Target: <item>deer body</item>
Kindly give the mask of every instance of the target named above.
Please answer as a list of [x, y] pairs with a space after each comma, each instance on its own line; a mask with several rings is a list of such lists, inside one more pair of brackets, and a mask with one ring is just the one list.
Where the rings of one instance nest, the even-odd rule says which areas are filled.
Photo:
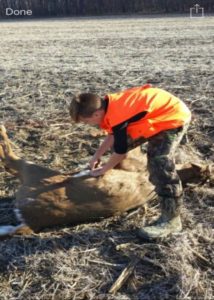
[[112, 170], [104, 176], [99, 178], [87, 177], [71, 178], [73, 177], [60, 174], [40, 179], [39, 181], [35, 181], [34, 175], [32, 182], [30, 177], [31, 171], [26, 182], [24, 180], [16, 195], [16, 207], [19, 209], [26, 224], [35, 231], [41, 230], [42, 228], [68, 224], [72, 225], [85, 222], [89, 222], [120, 213], [143, 204], [149, 199], [151, 191], [151, 184], [147, 185], [145, 181], [142, 183], [143, 178], [138, 172], [132, 173], [130, 181], [130, 172], [121, 170]]
[[[73, 177], [76, 173], [69, 175], [64, 175], [59, 172], [27, 161], [16, 156], [13, 152], [4, 127], [2, 125], [0, 132], [2, 140], [0, 148], [0, 157], [7, 171], [18, 177], [21, 181], [21, 185], [16, 194], [16, 198], [15, 203], [18, 214], [21, 218], [24, 225], [36, 232], [48, 227], [52, 227], [58, 225], [72, 225], [85, 222], [89, 222], [121, 213], [141, 205], [151, 199], [153, 187], [149, 182], [143, 172], [140, 173], [136, 171], [130, 172], [126, 170], [118, 169], [114, 169], [108, 172], [104, 176], [96, 178], [88, 176], [78, 177]], [[13, 231], [20, 231], [22, 227], [20, 226]]]
[[[13, 152], [8, 138], [4, 126], [0, 126], [0, 158], [7, 171], [20, 178], [21, 185], [16, 194], [16, 212], [21, 223], [19, 226], [6, 226], [0, 227], [0, 235], [6, 235], [16, 233], [20, 233], [25, 234], [33, 231], [37, 232], [45, 228], [62, 225], [74, 225], [79, 223], [90, 222], [103, 218], [118, 214], [142, 205], [154, 197], [154, 188], [148, 179], [146, 160], [137, 150], [122, 162], [120, 169], [113, 169], [109, 171], [103, 176], [97, 178], [88, 176], [79, 177], [75, 177], [76, 173], [65, 175], [59, 172], [27, 161], [16, 156]], [[194, 179], [201, 171], [194, 169], [193, 165], [189, 165], [180, 169], [181, 181], [184, 177], [184, 183], [193, 178]]]

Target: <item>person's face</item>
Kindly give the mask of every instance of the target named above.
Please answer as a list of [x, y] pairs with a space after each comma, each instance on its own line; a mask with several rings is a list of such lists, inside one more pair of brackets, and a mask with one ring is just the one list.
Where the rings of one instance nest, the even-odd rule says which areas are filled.
[[89, 117], [85, 117], [79, 116], [78, 121], [81, 122], [82, 122], [89, 125], [98, 125], [102, 122], [104, 115], [104, 111], [102, 110], [98, 110], [92, 114], [93, 115]]

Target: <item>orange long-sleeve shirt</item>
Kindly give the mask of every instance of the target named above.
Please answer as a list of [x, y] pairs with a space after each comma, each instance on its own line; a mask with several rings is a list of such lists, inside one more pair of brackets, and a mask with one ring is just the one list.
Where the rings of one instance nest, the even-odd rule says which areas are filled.
[[114, 132], [114, 128], [120, 128], [120, 123], [124, 129], [126, 126], [126, 134], [130, 136], [132, 139], [136, 139], [140, 137], [148, 138], [162, 131], [179, 127], [190, 121], [191, 117], [191, 113], [185, 103], [175, 96], [164, 90], [150, 86], [148, 83], [147, 85], [136, 87], [112, 94], [108, 94], [105, 98], [108, 103], [105, 115], [100, 127], [110, 133]]

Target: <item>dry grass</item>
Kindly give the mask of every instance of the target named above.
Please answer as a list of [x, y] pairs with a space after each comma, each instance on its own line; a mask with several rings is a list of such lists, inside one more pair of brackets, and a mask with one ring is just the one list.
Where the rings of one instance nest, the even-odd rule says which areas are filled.
[[[37, 162], [65, 171], [69, 171], [77, 166], [85, 164], [98, 145], [98, 131], [82, 125], [74, 126], [70, 124], [67, 109], [70, 95], [79, 91], [91, 90], [103, 95], [108, 92], [149, 82], [169, 90], [187, 102], [193, 111], [194, 117], [188, 136], [191, 149], [198, 158], [210, 162], [214, 159], [213, 142], [214, 138], [213, 79], [213, 57], [214, 19], [210, 17], [202, 20], [191, 20], [187, 18], [158, 18], [152, 19], [130, 18], [59, 20], [20, 22], [0, 22], [1, 65], [0, 70], [0, 117], [7, 127], [17, 153]], [[183, 233], [156, 243], [148, 243], [137, 238], [136, 229], [145, 222], [141, 211], [105, 220], [99, 223], [87, 224], [69, 228], [58, 229], [27, 237], [15, 237], [0, 242], [0, 299], [56, 300], [61, 299], [112, 299], [116, 300], [137, 299], [213, 299], [214, 280], [213, 273], [214, 258], [213, 253], [213, 203], [214, 197], [212, 183], [207, 182], [201, 186], [190, 185], [185, 190], [185, 206], [182, 213], [184, 228]], [[18, 184], [17, 180], [2, 171], [0, 175], [1, 190], [0, 211], [0, 224], [16, 223], [12, 211], [13, 204], [11, 200]], [[130, 262], [136, 259], [138, 263], [131, 275], [115, 296], [108, 293], [112, 285]], [[158, 204], [155, 200], [148, 209], [147, 222], [158, 214]]]

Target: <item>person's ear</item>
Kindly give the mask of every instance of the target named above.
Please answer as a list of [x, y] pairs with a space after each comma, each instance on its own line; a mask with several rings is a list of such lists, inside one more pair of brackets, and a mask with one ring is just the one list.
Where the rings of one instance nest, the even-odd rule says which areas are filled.
[[104, 111], [101, 109], [98, 110], [93, 113], [95, 117], [101, 117], [102, 116]]

